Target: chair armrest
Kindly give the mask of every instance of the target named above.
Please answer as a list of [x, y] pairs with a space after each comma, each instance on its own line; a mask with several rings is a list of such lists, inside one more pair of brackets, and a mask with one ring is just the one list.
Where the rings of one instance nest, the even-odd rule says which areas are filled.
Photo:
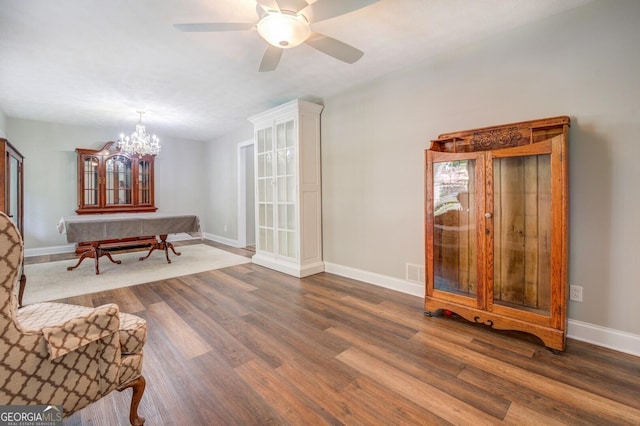
[[97, 340], [114, 333], [118, 333], [119, 329], [119, 309], [117, 305], [113, 304], [107, 304], [91, 310], [85, 315], [67, 319], [62, 322], [55, 325], [46, 325], [40, 329], [47, 344], [50, 359], [55, 359]]

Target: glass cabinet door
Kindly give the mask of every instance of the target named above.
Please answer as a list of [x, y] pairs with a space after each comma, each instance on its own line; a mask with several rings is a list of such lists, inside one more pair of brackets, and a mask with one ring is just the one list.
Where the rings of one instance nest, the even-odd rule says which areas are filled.
[[151, 177], [152, 176], [151, 169], [151, 161], [141, 160], [138, 163], [138, 205], [148, 205], [152, 204], [152, 200], [151, 195], [152, 195], [151, 182], [152, 182]]
[[528, 311], [549, 317], [551, 306], [551, 258], [552, 242], [551, 153], [546, 154], [509, 156], [491, 159], [490, 166], [492, 176], [493, 206], [489, 205], [489, 211], [493, 211], [493, 267], [489, 274], [493, 287], [493, 297], [491, 301], [494, 305]]
[[9, 173], [8, 180], [5, 184], [9, 187], [8, 194], [9, 192], [8, 209], [7, 214], [16, 225], [21, 232], [23, 229], [21, 209], [21, 202], [20, 198], [21, 194], [21, 178], [20, 174], [21, 160], [9, 153], [8, 158]]
[[277, 255], [293, 258], [297, 258], [296, 205], [296, 160], [294, 120], [285, 122], [276, 124], [276, 145], [275, 154], [277, 159], [276, 166], [276, 184], [277, 196], [276, 200], [277, 230]]
[[83, 165], [82, 170], [82, 177], [83, 182], [82, 191], [82, 207], [96, 207], [100, 204], [99, 195], [99, 161], [98, 157], [92, 156], [86, 156], [81, 159]]
[[259, 250], [274, 253], [274, 230], [275, 226], [274, 219], [273, 203], [274, 199], [274, 179], [273, 175], [274, 169], [273, 146], [273, 131], [272, 126], [258, 130], [256, 133], [256, 190], [257, 196], [256, 196], [258, 231], [257, 248]]
[[468, 301], [473, 304], [478, 292], [478, 259], [477, 218], [477, 181], [476, 170], [479, 166], [475, 157], [457, 160], [445, 161], [433, 161], [432, 166], [432, 200], [431, 207], [433, 220], [432, 227], [433, 240], [431, 246], [433, 261], [431, 278], [434, 290], [473, 298]]
[[106, 200], [105, 206], [122, 205], [127, 205], [132, 203], [132, 163], [130, 159], [120, 155], [116, 155], [108, 158], [105, 163], [106, 171], [106, 188], [105, 192]]

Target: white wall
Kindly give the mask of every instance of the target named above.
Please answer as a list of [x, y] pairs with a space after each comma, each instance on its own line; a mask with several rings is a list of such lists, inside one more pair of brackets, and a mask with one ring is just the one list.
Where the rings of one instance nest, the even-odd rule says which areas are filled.
[[[62, 216], [73, 215], [77, 206], [77, 157], [75, 151], [76, 147], [98, 149], [118, 135], [121, 129], [114, 129], [65, 125], [13, 118], [9, 117], [7, 121], [7, 135], [12, 144], [25, 156], [25, 197], [24, 201], [25, 217], [25, 249], [59, 249], [67, 244], [65, 237], [57, 232], [56, 225]], [[162, 150], [155, 162], [155, 204], [161, 212], [191, 213], [200, 215], [202, 228], [206, 229], [203, 195], [207, 186], [205, 178], [203, 156], [205, 143], [162, 137]]]
[[640, 256], [640, 191], [636, 188], [640, 181], [640, 144], [637, 139], [640, 132], [640, 53], [640, 1], [597, 2], [482, 42], [429, 63], [390, 75], [369, 84], [326, 99], [322, 120], [324, 258], [330, 263], [399, 279], [405, 278], [405, 262], [424, 264], [423, 187], [423, 153], [429, 141], [441, 133], [559, 115], [571, 115], [570, 146], [570, 283], [584, 287], [584, 303], [570, 302], [569, 317], [575, 320], [640, 335], [640, 287], [637, 272]]
[[238, 239], [238, 144], [253, 138], [253, 129], [248, 120], [246, 126], [238, 131], [206, 144], [205, 156], [207, 180], [209, 184], [207, 190], [206, 210], [205, 217], [210, 225], [207, 230], [209, 238], [232, 245], [237, 245]]
[[6, 138], [6, 120], [7, 120], [6, 116], [3, 111], [0, 110], [0, 138]]

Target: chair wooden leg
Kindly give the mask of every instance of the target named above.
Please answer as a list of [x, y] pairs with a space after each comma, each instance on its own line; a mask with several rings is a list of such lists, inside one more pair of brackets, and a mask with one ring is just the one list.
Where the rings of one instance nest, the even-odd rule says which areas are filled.
[[136, 379], [130, 382], [123, 387], [118, 389], [121, 392], [126, 389], [130, 387], [132, 388], [132, 399], [130, 409], [129, 419], [132, 426], [139, 426], [143, 425], [145, 421], [144, 417], [139, 416], [137, 412], [139, 404], [143, 395], [146, 385], [146, 381], [142, 375]]

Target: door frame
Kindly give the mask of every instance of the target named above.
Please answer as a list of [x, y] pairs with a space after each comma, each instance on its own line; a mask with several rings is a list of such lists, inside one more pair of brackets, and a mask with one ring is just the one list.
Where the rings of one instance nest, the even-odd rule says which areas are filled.
[[247, 225], [246, 204], [246, 191], [247, 187], [246, 178], [246, 147], [255, 145], [254, 139], [253, 139], [238, 143], [237, 147], [238, 171], [237, 180], [238, 178], [238, 192], [237, 196], [238, 200], [237, 219], [238, 246], [242, 248], [247, 247], [247, 236], [246, 229]]

